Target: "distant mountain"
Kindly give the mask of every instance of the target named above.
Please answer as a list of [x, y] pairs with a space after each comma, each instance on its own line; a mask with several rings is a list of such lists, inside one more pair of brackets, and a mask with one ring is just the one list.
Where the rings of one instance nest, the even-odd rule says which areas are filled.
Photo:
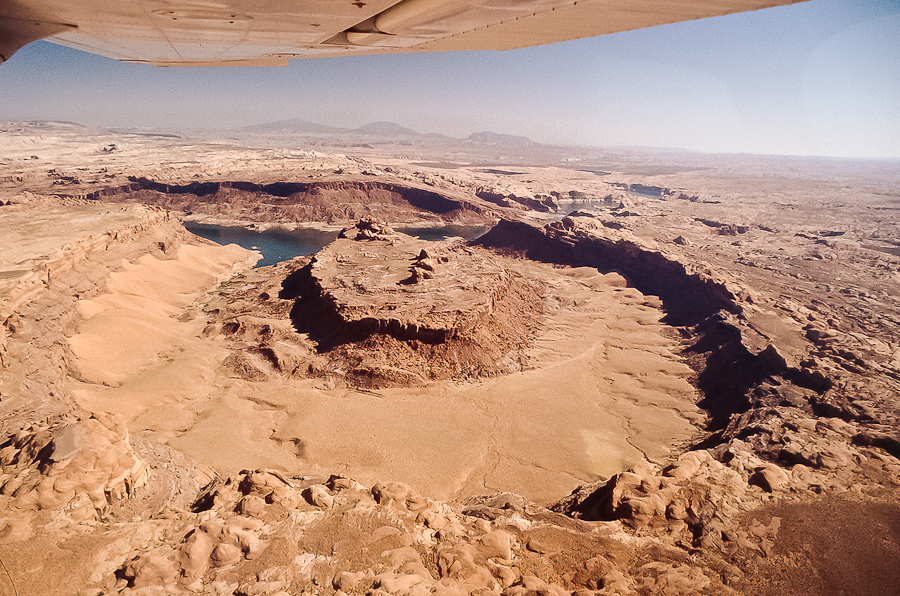
[[265, 133], [302, 134], [330, 134], [350, 132], [350, 129], [328, 126], [315, 123], [300, 119], [289, 119], [280, 121], [266, 123], [242, 127], [241, 130], [250, 132]]
[[241, 127], [239, 131], [263, 134], [310, 135], [337, 135], [342, 137], [365, 136], [375, 136], [387, 139], [410, 139], [414, 138], [468, 143], [474, 145], [504, 147], [532, 147], [538, 144], [523, 136], [517, 136], [486, 131], [473, 134], [465, 139], [456, 139], [437, 133], [420, 133], [394, 122], [380, 121], [369, 123], [354, 129], [324, 125], [296, 118]]
[[355, 129], [323, 125], [301, 119], [290, 119], [242, 127], [240, 130], [249, 132], [275, 134], [326, 134], [349, 135], [371, 135], [387, 137], [408, 137], [423, 136], [415, 131], [392, 122], [381, 121], [370, 123]]
[[408, 136], [422, 136], [418, 132], [400, 125], [396, 123], [384, 121], [379, 121], [364, 125], [354, 132], [366, 134], [391, 137]]
[[530, 146], [537, 144], [528, 138], [523, 136], [517, 136], [487, 131], [471, 134], [466, 140], [467, 142], [478, 145], [501, 146], [511, 146], [515, 147]]
[[69, 121], [33, 120], [27, 121], [4, 121], [0, 123], [5, 128], [13, 127], [22, 128], [62, 129], [86, 129], [87, 127], [81, 124]]

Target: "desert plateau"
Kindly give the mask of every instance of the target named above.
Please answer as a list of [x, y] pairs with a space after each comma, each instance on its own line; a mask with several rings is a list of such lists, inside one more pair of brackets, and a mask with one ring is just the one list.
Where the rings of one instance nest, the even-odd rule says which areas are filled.
[[[896, 595], [900, 589], [900, 162], [549, 146], [507, 135], [480, 133], [464, 139], [423, 135], [387, 122], [349, 131], [289, 121], [219, 132], [93, 129], [67, 122], [0, 122], [0, 595], [133, 596], [465, 595]], [[290, 242], [313, 237], [311, 248], [272, 258], [265, 242]], [[210, 240], [230, 234], [251, 239], [241, 245]]]

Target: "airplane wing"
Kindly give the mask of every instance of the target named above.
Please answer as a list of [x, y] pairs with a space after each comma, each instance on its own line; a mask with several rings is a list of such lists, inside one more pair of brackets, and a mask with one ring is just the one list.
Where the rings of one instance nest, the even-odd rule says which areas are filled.
[[0, 0], [0, 63], [26, 44], [41, 39], [124, 61], [169, 66], [285, 65], [290, 59], [343, 56], [380, 53], [470, 50], [506, 50], [794, 3], [799, 0], [351, 0]]

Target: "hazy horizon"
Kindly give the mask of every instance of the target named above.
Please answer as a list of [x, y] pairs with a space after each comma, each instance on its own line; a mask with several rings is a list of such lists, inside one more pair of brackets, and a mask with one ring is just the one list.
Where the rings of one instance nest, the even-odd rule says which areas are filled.
[[[452, 140], [463, 142], [474, 136], [481, 134], [495, 134], [524, 139], [539, 146], [576, 150], [619, 151], [632, 151], [661, 154], [673, 157], [677, 154], [710, 156], [747, 156], [757, 158], [786, 158], [794, 160], [830, 160], [848, 162], [900, 162], [900, 157], [886, 156], [863, 157], [843, 156], [826, 156], [766, 153], [732, 152], [724, 151], [714, 152], [678, 147], [635, 145], [580, 145], [556, 143], [542, 143], [525, 136], [486, 130], [475, 131], [466, 136], [454, 137], [431, 131], [412, 130], [418, 136], [439, 136]], [[88, 125], [68, 120], [41, 120], [35, 119], [13, 120], [0, 120], [0, 123], [45, 124], [62, 124], [75, 125], [89, 130], [106, 131], [115, 133], [154, 134], [173, 134], [189, 138], [195, 134], [206, 134], [215, 133], [224, 134], [241, 132], [242, 129], [294, 120], [305, 120], [301, 118], [292, 118], [281, 121], [271, 121], [233, 127], [171, 127], [151, 126], [141, 127]], [[362, 128], [369, 124], [385, 123], [403, 125], [399, 123], [385, 121], [368, 122], [356, 127], [340, 127], [336, 135], [358, 132]], [[297, 137], [304, 138], [307, 134], [310, 139], [317, 133], [297, 133]], [[331, 127], [329, 123], [305, 121], [310, 124]], [[268, 135], [276, 135], [281, 133], [273, 132], [261, 132], [255, 134]], [[394, 138], [399, 139], [404, 137], [383, 136], [387, 139]], [[324, 139], [328, 140], [327, 133], [322, 133]], [[370, 136], [379, 136], [370, 132]]]
[[354, 129], [378, 121], [394, 122], [422, 134], [436, 133], [459, 139], [484, 131], [527, 137], [542, 144], [600, 147], [635, 147], [718, 153], [888, 159], [900, 157], [900, 1], [814, 0], [798, 4], [512, 51], [405, 54], [294, 61], [282, 68], [163, 68], [123, 63], [45, 42], [29, 45], [0, 67], [0, 120], [56, 120], [103, 128], [174, 129], [205, 128], [227, 129], [293, 119]]

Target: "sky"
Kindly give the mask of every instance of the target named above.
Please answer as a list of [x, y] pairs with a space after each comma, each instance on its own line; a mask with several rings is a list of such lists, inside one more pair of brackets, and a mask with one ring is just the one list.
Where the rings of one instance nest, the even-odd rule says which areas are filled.
[[291, 61], [288, 67], [165, 68], [123, 63], [45, 42], [29, 44], [0, 67], [0, 120], [65, 120], [91, 126], [126, 128], [234, 127], [293, 118], [352, 128], [374, 121], [392, 121], [421, 132], [436, 132], [459, 138], [484, 130], [526, 136], [538, 142], [569, 145], [667, 147], [710, 152], [900, 158], [900, 0], [813, 0], [804, 3], [505, 52], [466, 52], [391, 55]]

